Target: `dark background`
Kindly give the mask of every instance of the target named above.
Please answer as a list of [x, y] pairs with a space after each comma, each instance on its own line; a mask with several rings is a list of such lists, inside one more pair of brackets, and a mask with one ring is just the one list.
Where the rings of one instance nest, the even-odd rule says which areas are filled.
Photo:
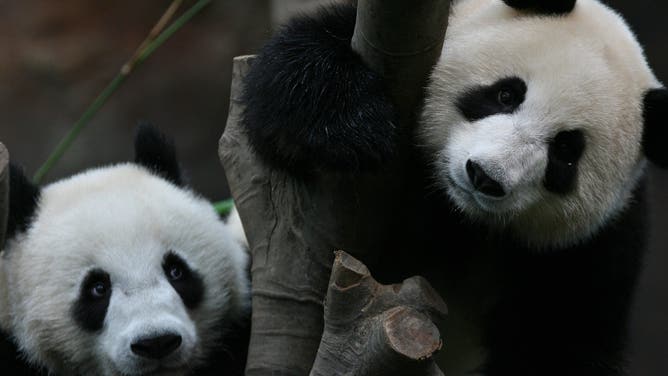
[[[225, 124], [228, 106], [232, 56], [254, 53], [270, 35], [273, 26], [291, 12], [317, 0], [218, 0], [179, 32], [144, 65], [140, 67], [95, 118], [48, 177], [47, 182], [93, 166], [130, 160], [132, 156], [132, 132], [138, 120], [149, 120], [173, 136], [184, 167], [190, 175], [192, 186], [208, 198], [218, 200], [229, 196], [223, 172], [217, 157], [217, 142]], [[33, 174], [77, 118], [132, 54], [170, 2], [166, 0], [154, 1], [117, 0], [112, 1], [68, 0], [0, 0], [0, 139], [9, 149], [13, 160], [20, 162], [29, 174]], [[634, 309], [631, 375], [638, 376], [668, 375], [668, 226], [668, 172], [650, 168], [650, 188], [653, 204], [651, 214], [651, 248]], [[607, 1], [629, 21], [645, 48], [650, 63], [661, 80], [668, 83], [668, 51], [665, 46], [668, 33], [668, 3], [661, 1], [640, 0], [628, 1]]]

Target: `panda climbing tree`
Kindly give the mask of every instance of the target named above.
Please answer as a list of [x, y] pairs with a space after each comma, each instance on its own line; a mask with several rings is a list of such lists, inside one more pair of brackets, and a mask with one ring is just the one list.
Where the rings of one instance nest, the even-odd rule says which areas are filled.
[[[375, 315], [386, 335], [394, 325], [384, 321], [393, 309], [413, 308], [438, 325], [447, 347], [436, 356], [438, 365], [449, 375], [624, 375], [628, 315], [645, 243], [645, 161], [665, 166], [668, 159], [662, 147], [667, 93], [648, 66], [638, 42], [621, 17], [597, 0], [535, 1], [468, 0], [455, 3], [449, 31], [439, 60], [448, 4], [441, 2], [358, 1], [357, 8], [341, 4], [289, 22], [254, 58], [237, 59], [230, 117], [220, 144], [220, 154], [250, 240], [253, 256], [253, 326], [247, 374], [258, 375], [277, 370], [282, 374], [431, 374], [441, 372], [428, 360], [421, 362], [400, 353], [418, 338], [432, 338], [427, 333], [401, 338], [377, 334], [366, 310], [338, 302], [364, 300], [370, 308], [381, 299], [358, 291], [368, 278], [367, 270], [338, 254], [329, 280], [333, 249], [344, 249], [365, 262], [382, 282], [396, 281], [413, 274], [423, 274], [448, 303], [449, 315], [443, 320], [441, 304], [424, 304], [430, 288], [414, 294], [416, 301], [396, 299]], [[384, 356], [400, 354], [396, 363]], [[390, 338], [380, 347], [375, 338]], [[428, 88], [422, 108], [422, 87]]]

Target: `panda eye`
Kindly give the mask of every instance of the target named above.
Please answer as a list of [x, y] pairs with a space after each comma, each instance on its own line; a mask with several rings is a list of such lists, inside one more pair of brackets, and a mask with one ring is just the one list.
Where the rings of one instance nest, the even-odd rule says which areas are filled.
[[578, 130], [574, 130], [572, 131], [564, 131], [559, 133], [552, 142], [550, 152], [550, 156], [564, 163], [569, 166], [571, 166], [579, 160], [582, 155], [585, 144], [584, 136], [582, 132]]
[[90, 292], [91, 296], [95, 298], [104, 298], [107, 294], [108, 289], [107, 288], [106, 284], [102, 282], [97, 282], [91, 287]]
[[499, 80], [490, 85], [473, 87], [465, 91], [458, 98], [456, 104], [460, 112], [468, 121], [473, 122], [498, 114], [511, 114], [518, 109], [521, 104], [525, 101], [528, 89], [526, 82], [518, 77], [508, 77]]
[[97, 271], [93, 271], [88, 277], [84, 285], [85, 291], [88, 296], [94, 300], [105, 299], [110, 295], [111, 291], [111, 284], [109, 276], [106, 272]]
[[516, 101], [516, 97], [513, 91], [507, 88], [503, 88], [498, 92], [497, 97], [497, 99], [498, 103], [505, 107], [511, 107], [515, 105]]
[[180, 280], [183, 276], [183, 270], [177, 265], [173, 265], [169, 267], [168, 274], [169, 278], [173, 281]]
[[106, 271], [97, 268], [88, 271], [80, 286], [79, 296], [72, 306], [72, 316], [82, 329], [92, 332], [102, 329], [112, 293], [112, 286], [110, 276]]
[[176, 254], [170, 251], [164, 257], [162, 267], [168, 281], [181, 298], [185, 306], [190, 309], [196, 308], [201, 302], [204, 296], [204, 283], [201, 277], [197, 271], [190, 268], [186, 261]]

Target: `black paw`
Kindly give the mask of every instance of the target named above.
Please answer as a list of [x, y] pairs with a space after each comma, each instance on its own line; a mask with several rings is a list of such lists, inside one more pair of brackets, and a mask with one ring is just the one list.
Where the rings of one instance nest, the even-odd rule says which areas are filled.
[[311, 174], [318, 171], [358, 171], [378, 168], [393, 155], [396, 136], [396, 112], [388, 97], [382, 78], [366, 67], [350, 45], [355, 23], [356, 8], [349, 4], [341, 4], [321, 9], [315, 15], [298, 17], [287, 24], [265, 45], [253, 63], [251, 70], [245, 79], [243, 127], [255, 152], [269, 165], [298, 175]]

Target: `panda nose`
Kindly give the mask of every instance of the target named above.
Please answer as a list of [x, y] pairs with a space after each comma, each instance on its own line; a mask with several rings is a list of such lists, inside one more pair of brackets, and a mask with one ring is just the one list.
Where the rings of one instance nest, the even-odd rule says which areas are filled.
[[146, 338], [138, 340], [131, 344], [131, 349], [133, 353], [144, 358], [155, 359], [161, 359], [172, 353], [181, 345], [182, 339], [181, 335], [171, 334], [167, 334], [154, 337]]
[[503, 197], [505, 194], [503, 187], [496, 181], [489, 177], [478, 163], [468, 160], [466, 164], [466, 170], [469, 178], [474, 188], [478, 191], [486, 195], [494, 197]]

